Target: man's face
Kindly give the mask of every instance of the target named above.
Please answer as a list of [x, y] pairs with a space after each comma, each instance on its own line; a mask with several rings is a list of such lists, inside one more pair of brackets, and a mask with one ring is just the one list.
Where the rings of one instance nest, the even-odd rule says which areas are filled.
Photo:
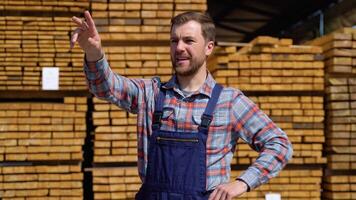
[[201, 28], [201, 24], [195, 21], [188, 21], [187, 23], [180, 25], [173, 26], [171, 32], [170, 49], [172, 65], [178, 75], [183, 76], [187, 76], [195, 74], [201, 67], [206, 65], [206, 60], [207, 56], [211, 54], [214, 45], [212, 41], [206, 42], [202, 34]]

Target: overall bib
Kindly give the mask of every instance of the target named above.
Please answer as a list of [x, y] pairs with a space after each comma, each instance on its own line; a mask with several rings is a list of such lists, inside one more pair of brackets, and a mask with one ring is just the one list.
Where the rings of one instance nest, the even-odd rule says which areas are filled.
[[155, 111], [153, 117], [152, 134], [149, 140], [148, 162], [145, 182], [140, 189], [135, 198], [137, 200], [207, 200], [211, 192], [206, 190], [206, 142], [208, 134], [208, 129], [212, 119], [212, 115], [216, 105], [222, 89], [221, 85], [216, 84], [213, 90], [212, 95], [202, 116], [200, 125], [197, 132], [176, 132], [160, 130], [160, 123], [163, 112], [163, 106], [165, 93], [161, 87], [155, 106]]

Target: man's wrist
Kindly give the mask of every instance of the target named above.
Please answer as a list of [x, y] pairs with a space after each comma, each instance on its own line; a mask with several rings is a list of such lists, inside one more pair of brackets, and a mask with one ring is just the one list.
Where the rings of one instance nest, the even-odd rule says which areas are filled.
[[97, 55], [91, 55], [87, 53], [85, 53], [85, 61], [88, 63], [95, 63], [103, 58], [104, 54], [101, 50], [101, 53]]
[[246, 192], [249, 192], [250, 191], [250, 187], [249, 186], [246, 182], [245, 180], [244, 182], [244, 180], [240, 178], [236, 178], [236, 181], [238, 181], [245, 185], [246, 187]]

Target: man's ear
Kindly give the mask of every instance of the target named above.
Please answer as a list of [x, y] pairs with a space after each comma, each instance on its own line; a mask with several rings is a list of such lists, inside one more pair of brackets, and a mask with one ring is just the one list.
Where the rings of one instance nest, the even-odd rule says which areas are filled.
[[209, 41], [208, 43], [207, 41], [206, 48], [206, 56], [208, 56], [213, 52], [214, 46], [215, 46], [213, 41]]

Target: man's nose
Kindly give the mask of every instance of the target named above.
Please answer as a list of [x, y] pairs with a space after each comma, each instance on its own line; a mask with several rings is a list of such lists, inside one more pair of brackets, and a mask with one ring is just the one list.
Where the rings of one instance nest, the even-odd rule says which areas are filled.
[[177, 43], [176, 51], [177, 50], [179, 52], [181, 52], [185, 50], [185, 45], [183, 41], [179, 40]]

